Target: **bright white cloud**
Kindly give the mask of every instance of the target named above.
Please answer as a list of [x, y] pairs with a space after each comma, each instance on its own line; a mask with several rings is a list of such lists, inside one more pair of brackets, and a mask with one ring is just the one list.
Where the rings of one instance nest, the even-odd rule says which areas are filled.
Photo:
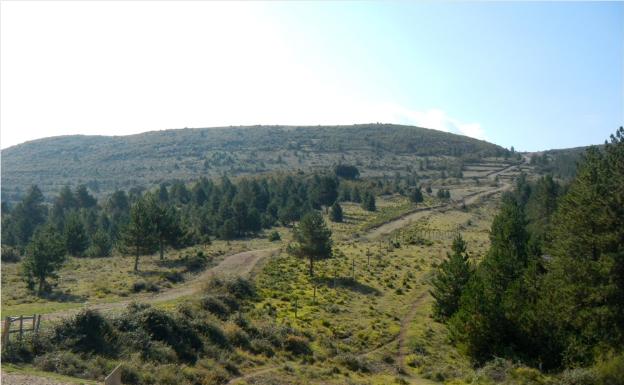
[[455, 118], [450, 117], [444, 110], [438, 109], [430, 109], [422, 111], [418, 110], [413, 110], [397, 105], [388, 103], [378, 105], [378, 107], [372, 109], [377, 116], [374, 121], [381, 121], [391, 123], [414, 125], [468, 136], [479, 139], [486, 139], [485, 131], [479, 123], [467, 123]]

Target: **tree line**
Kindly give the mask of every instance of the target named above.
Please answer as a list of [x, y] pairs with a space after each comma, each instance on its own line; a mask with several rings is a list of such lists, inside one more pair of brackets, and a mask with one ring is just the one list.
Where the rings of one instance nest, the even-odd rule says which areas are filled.
[[514, 192], [504, 196], [500, 210], [492, 223], [489, 250], [478, 265], [471, 263], [466, 251], [465, 242], [459, 237], [453, 244], [452, 251], [440, 265], [433, 279], [434, 317], [447, 324], [453, 341], [478, 364], [496, 357], [504, 357], [520, 360], [530, 365], [550, 370], [591, 365], [611, 354], [622, 354], [624, 341], [624, 129], [620, 128], [602, 148], [590, 147], [579, 162], [576, 176], [568, 186], [562, 186], [550, 176], [544, 176], [534, 182], [529, 182], [524, 175], [518, 178]]
[[297, 174], [240, 179], [235, 182], [224, 176], [218, 182], [203, 178], [190, 185], [179, 182], [161, 185], [150, 191], [134, 189], [127, 192], [120, 190], [113, 193], [108, 198], [98, 202], [83, 185], [73, 189], [67, 186], [62, 189], [51, 205], [45, 204], [43, 195], [37, 186], [32, 186], [24, 198], [10, 210], [4, 206], [2, 212], [2, 247], [27, 256], [24, 263], [25, 276], [31, 287], [38, 285], [38, 292], [46, 291], [46, 279], [52, 277], [67, 255], [78, 257], [107, 257], [115, 250], [125, 255], [134, 255], [134, 269], [139, 269], [139, 256], [158, 252], [163, 259], [166, 247], [178, 248], [208, 242], [215, 238], [226, 240], [256, 235], [263, 229], [267, 229], [279, 224], [291, 226], [307, 212], [331, 207], [331, 219], [337, 221], [342, 221], [342, 210], [338, 202], [357, 199], [366, 209], [375, 210], [374, 189], [365, 183], [350, 181], [348, 186], [342, 186], [341, 179], [331, 174]]

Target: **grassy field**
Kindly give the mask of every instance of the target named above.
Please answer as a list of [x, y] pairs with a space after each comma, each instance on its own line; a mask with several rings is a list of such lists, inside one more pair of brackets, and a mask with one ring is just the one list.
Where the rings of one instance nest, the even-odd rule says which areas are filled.
[[[2, 313], [6, 316], [25, 314], [44, 314], [81, 307], [90, 304], [143, 299], [189, 283], [202, 271], [218, 264], [225, 256], [248, 250], [253, 250], [271, 247], [274, 243], [268, 242], [265, 238], [241, 241], [214, 241], [211, 245], [197, 246], [179, 250], [169, 250], [162, 261], [155, 255], [141, 257], [139, 273], [133, 271], [133, 257], [117, 255], [106, 258], [78, 258], [70, 257], [58, 274], [59, 278], [54, 284], [53, 292], [43, 297], [39, 297], [29, 289], [21, 276], [21, 263], [2, 263]], [[197, 259], [198, 252], [206, 257], [201, 260]]]

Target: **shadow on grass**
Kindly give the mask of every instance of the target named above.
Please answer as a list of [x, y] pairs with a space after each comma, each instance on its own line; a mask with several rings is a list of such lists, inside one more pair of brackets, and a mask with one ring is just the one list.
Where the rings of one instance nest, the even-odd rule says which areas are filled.
[[172, 268], [187, 267], [185, 266], [189, 263], [186, 259], [182, 258], [178, 258], [174, 259], [170, 259], [158, 260], [156, 263], [159, 267]]
[[334, 278], [328, 277], [320, 277], [316, 279], [317, 284], [326, 286], [332, 288], [342, 288], [352, 290], [352, 291], [367, 295], [371, 295], [378, 296], [382, 293], [377, 289], [368, 285], [361, 283], [356, 280], [354, 280], [350, 277], [338, 277]]
[[133, 272], [136, 276], [145, 278], [150, 277], [160, 276], [164, 274], [165, 272], [157, 270], [140, 270], [136, 272]]
[[61, 302], [73, 302], [80, 303], [86, 301], [88, 297], [81, 295], [77, 295], [65, 293], [57, 290], [52, 290], [54, 291], [49, 291], [41, 294], [40, 298], [42, 298], [50, 301]]

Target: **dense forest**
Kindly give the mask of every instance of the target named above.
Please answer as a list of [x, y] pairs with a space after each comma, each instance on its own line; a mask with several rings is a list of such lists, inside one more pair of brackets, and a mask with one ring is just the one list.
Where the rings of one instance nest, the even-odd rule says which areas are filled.
[[63, 136], [32, 141], [2, 150], [2, 193], [4, 201], [15, 202], [20, 200], [32, 184], [37, 184], [46, 198], [59, 193], [63, 186], [85, 184], [97, 195], [107, 195], [117, 190], [151, 186], [176, 180], [187, 182], [206, 177], [249, 175], [279, 171], [289, 172], [300, 169], [307, 172], [324, 170], [341, 163], [355, 164], [364, 176], [416, 171], [425, 173], [455, 160], [478, 161], [482, 158], [509, 154], [507, 150], [497, 145], [464, 136], [417, 127], [383, 124], [366, 124], [349, 126], [322, 126], [306, 127], [266, 126], [165, 130], [121, 137], [89, 136]]

